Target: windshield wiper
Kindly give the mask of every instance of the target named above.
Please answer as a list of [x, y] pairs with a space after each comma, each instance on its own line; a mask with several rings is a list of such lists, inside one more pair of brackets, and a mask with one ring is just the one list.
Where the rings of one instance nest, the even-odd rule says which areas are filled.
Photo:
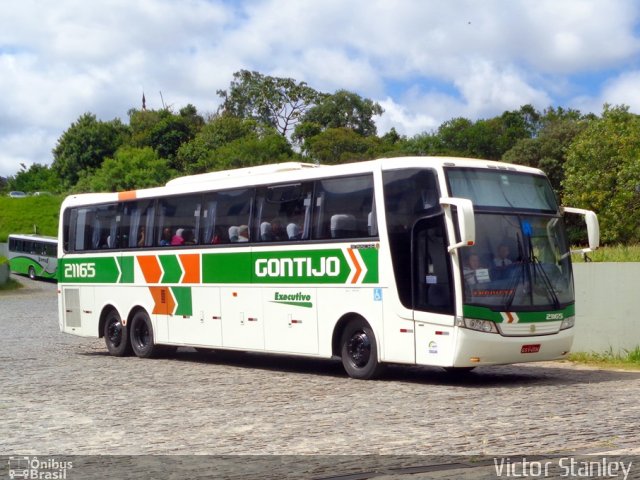
[[[539, 274], [543, 281], [546, 290], [556, 309], [560, 309], [560, 302], [555, 290], [552, 285], [551, 281], [542, 264], [537, 257], [534, 252], [532, 243], [530, 235], [528, 237], [528, 246], [529, 248], [528, 263], [532, 264], [534, 268], [534, 282], [536, 272]], [[533, 284], [532, 289], [533, 291]]]

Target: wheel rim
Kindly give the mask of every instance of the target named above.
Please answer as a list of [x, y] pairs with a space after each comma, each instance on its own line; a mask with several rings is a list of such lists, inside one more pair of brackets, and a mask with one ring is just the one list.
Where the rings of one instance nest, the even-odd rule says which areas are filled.
[[35, 279], [35, 271], [33, 267], [29, 267], [29, 269], [28, 274], [30, 279]]
[[140, 322], [136, 322], [136, 325], [134, 329], [134, 336], [136, 344], [140, 350], [150, 344], [150, 333], [146, 322], [142, 321]]
[[107, 330], [107, 336], [110, 344], [117, 348], [120, 344], [122, 340], [122, 327], [121, 323], [118, 319], [113, 318], [109, 322]]
[[361, 330], [353, 334], [349, 340], [347, 346], [347, 352], [350, 362], [357, 368], [363, 368], [368, 364], [371, 354], [371, 342], [367, 334]]

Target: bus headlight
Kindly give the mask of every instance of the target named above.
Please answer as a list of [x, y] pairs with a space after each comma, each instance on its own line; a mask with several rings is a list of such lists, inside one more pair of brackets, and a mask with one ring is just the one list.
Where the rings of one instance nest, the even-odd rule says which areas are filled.
[[563, 330], [574, 327], [575, 323], [575, 316], [571, 316], [564, 319], [563, 320], [561, 325], [560, 330]]
[[469, 318], [464, 317], [464, 322], [464, 327], [469, 329], [483, 332], [488, 333], [498, 333], [497, 327], [494, 322], [491, 321]]

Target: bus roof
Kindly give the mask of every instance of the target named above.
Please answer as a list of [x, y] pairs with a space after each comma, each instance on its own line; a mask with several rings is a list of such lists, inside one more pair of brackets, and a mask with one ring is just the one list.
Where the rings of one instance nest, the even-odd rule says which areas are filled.
[[70, 195], [63, 201], [63, 208], [72, 205], [85, 205], [146, 198], [163, 195], [174, 195], [191, 192], [195, 193], [215, 189], [222, 189], [275, 184], [290, 181], [301, 181], [327, 177], [346, 175], [378, 170], [391, 170], [403, 168], [433, 168], [452, 167], [489, 169], [519, 172], [537, 175], [545, 175], [541, 170], [530, 167], [488, 160], [468, 158], [450, 157], [409, 156], [405, 157], [385, 158], [335, 165], [328, 165], [293, 162], [271, 164], [185, 176], [171, 180], [164, 186], [119, 193], [91, 193]]
[[57, 237], [37, 235], [38, 234], [23, 234], [13, 233], [8, 235], [8, 238], [27, 240], [34, 241], [53, 242], [57, 243], [58, 240]]

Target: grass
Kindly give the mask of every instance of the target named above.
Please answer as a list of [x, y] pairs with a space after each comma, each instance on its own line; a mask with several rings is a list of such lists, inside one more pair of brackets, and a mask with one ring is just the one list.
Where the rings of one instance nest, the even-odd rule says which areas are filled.
[[611, 349], [607, 352], [601, 353], [594, 352], [588, 353], [583, 352], [571, 353], [568, 358], [569, 361], [605, 368], [618, 368], [628, 370], [640, 370], [640, 345], [633, 350], [624, 350], [624, 353], [614, 353]]
[[[604, 246], [595, 251], [586, 255], [594, 262], [640, 262], [640, 244], [635, 244], [633, 245], [612, 245]], [[577, 263], [584, 262], [584, 260], [581, 255], [572, 255], [572, 260]]]
[[57, 236], [59, 212], [63, 197], [61, 196], [40, 196], [38, 197], [16, 198], [0, 197], [0, 242], [6, 242], [7, 238], [10, 233], [37, 233], [42, 235]]

